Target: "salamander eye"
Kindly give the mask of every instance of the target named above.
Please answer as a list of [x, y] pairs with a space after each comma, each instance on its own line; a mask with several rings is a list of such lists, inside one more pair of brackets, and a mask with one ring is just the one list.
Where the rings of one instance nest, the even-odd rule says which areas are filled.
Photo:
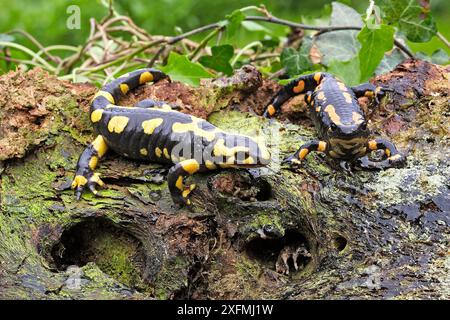
[[331, 123], [330, 126], [329, 130], [334, 132], [335, 131], [338, 129], [337, 125], [335, 123]]
[[366, 130], [367, 128], [367, 122], [365, 121], [361, 124], [360, 128], [363, 130]]

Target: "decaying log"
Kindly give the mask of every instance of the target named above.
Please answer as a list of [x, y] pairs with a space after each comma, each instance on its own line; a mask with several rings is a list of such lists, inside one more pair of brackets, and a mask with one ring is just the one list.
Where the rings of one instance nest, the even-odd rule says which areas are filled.
[[[408, 60], [389, 73], [375, 78], [374, 82], [395, 89], [374, 109], [363, 99], [374, 136], [386, 136], [408, 155], [407, 166], [383, 171], [355, 171], [350, 175], [338, 169], [321, 154], [311, 154], [296, 173], [279, 166], [280, 159], [296, 150], [301, 143], [316, 135], [306, 115], [302, 97], [295, 98], [284, 106], [285, 113], [277, 120], [268, 121], [258, 116], [279, 86], [265, 79], [251, 66], [242, 67], [232, 78], [204, 81], [200, 87], [192, 88], [177, 82], [164, 82], [134, 90], [121, 104], [130, 104], [145, 98], [163, 99], [181, 106], [181, 110], [207, 119], [222, 129], [265, 136], [274, 159], [269, 168], [217, 171], [190, 177], [199, 186], [193, 193], [194, 210], [174, 208], [165, 182], [166, 167], [127, 160], [111, 154], [100, 164], [100, 173], [107, 185], [98, 198], [86, 193], [78, 203], [69, 187], [78, 156], [93, 136], [87, 113], [89, 102], [96, 90], [95, 86], [61, 81], [38, 69], [27, 72], [11, 72], [0, 77], [0, 298], [29, 299], [60, 299], [237, 298], [314, 299], [379, 298], [450, 298], [449, 225], [450, 221], [449, 100], [449, 69], [421, 61]], [[275, 265], [281, 251], [300, 245], [306, 247], [310, 255], [298, 258], [299, 270], [295, 271], [292, 264], [288, 275], [276, 272]], [[261, 229], [271, 234], [269, 238], [261, 237]]]

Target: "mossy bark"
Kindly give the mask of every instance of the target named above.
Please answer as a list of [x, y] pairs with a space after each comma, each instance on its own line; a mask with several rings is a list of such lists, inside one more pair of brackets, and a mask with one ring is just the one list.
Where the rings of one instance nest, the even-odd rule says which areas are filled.
[[[263, 79], [253, 67], [244, 67], [232, 77], [204, 83], [198, 88], [167, 82], [141, 88], [130, 94], [124, 104], [151, 97], [179, 104], [183, 111], [206, 118], [222, 129], [265, 136], [274, 160], [269, 168], [219, 171], [196, 175], [191, 178], [198, 186], [193, 195], [194, 210], [174, 208], [165, 182], [166, 166], [138, 163], [111, 154], [101, 163], [99, 172], [108, 185], [97, 198], [87, 192], [78, 203], [69, 187], [79, 153], [93, 137], [86, 109], [96, 87], [59, 81], [38, 69], [26, 73], [12, 72], [0, 78], [0, 299], [62, 299], [273, 298], [277, 299], [416, 298], [450, 298], [449, 224], [450, 220], [449, 172], [449, 70], [426, 62], [410, 60], [400, 65], [392, 72], [376, 78], [374, 82], [391, 87], [396, 91], [383, 100], [379, 108], [366, 110], [374, 136], [385, 136], [395, 142], [401, 150], [409, 152], [406, 167], [379, 172], [355, 171], [350, 175], [338, 169], [320, 154], [310, 154], [299, 171], [293, 172], [279, 165], [281, 158], [297, 149], [301, 143], [315, 137], [315, 132], [305, 114], [301, 98], [294, 99], [284, 107], [285, 114], [278, 120], [268, 121], [258, 116], [279, 85]], [[302, 242], [311, 253], [298, 272], [282, 275], [275, 271], [276, 256], [284, 246]], [[270, 230], [273, 238], [261, 239], [261, 230]]]

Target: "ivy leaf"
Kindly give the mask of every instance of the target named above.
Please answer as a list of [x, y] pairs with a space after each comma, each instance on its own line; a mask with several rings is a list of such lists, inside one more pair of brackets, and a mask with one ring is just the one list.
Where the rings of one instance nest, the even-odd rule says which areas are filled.
[[186, 56], [178, 54], [174, 52], [170, 52], [169, 58], [166, 66], [161, 67], [161, 70], [170, 76], [174, 80], [183, 82], [195, 86], [199, 86], [201, 78], [211, 78], [213, 75], [206, 70], [201, 64], [191, 62]]
[[242, 21], [242, 26], [247, 30], [251, 32], [263, 32], [268, 34], [272, 34], [272, 31], [258, 23], [251, 21]]
[[437, 64], [444, 65], [448, 64], [450, 58], [449, 57], [445, 50], [444, 50], [441, 48], [433, 52], [433, 53], [431, 56], [431, 62]]
[[360, 80], [360, 63], [359, 58], [356, 54], [353, 58], [347, 61], [340, 61], [336, 59], [332, 60], [329, 65], [328, 71], [344, 81], [346, 85], [351, 86], [357, 85], [361, 83]]
[[[356, 38], [358, 31], [354, 30], [343, 30], [341, 31], [336, 31], [325, 33], [317, 37], [316, 44], [322, 56], [322, 60], [321, 63], [328, 67], [331, 60], [335, 59], [345, 61], [349, 60], [357, 54], [360, 48], [360, 44]], [[350, 21], [353, 26], [363, 27], [363, 22], [359, 13], [352, 8], [344, 4], [337, 2], [333, 2], [330, 23], [329, 25], [338, 26], [348, 26]]]
[[308, 57], [302, 54], [298, 51], [292, 48], [285, 48], [282, 52], [280, 57], [282, 66], [284, 67], [289, 75], [294, 75], [302, 73], [302, 72], [311, 68], [312, 64], [308, 58]]
[[235, 37], [235, 35], [241, 24], [244, 20], [246, 16], [245, 15], [244, 13], [239, 10], [234, 10], [231, 14], [226, 16], [227, 27], [227, 40], [230, 41]]
[[428, 0], [420, 0], [422, 1], [414, 0], [380, 0], [380, 7], [384, 13], [385, 22], [391, 24], [398, 24], [399, 30], [405, 34], [408, 40], [415, 42], [428, 42], [437, 32], [436, 24], [430, 13], [429, 2]]
[[359, 52], [360, 72], [360, 81], [363, 82], [370, 78], [383, 58], [385, 52], [391, 50], [393, 46], [394, 36], [395, 29], [391, 26], [385, 25], [380, 25], [376, 28], [371, 29], [366, 26], [361, 30], [357, 37], [361, 44], [361, 48]]
[[234, 51], [233, 46], [226, 44], [228, 45], [214, 46], [211, 48], [212, 54], [211, 56], [204, 56], [200, 57], [199, 62], [204, 66], [226, 74], [226, 75], [230, 75], [234, 72], [229, 62], [233, 55]]
[[438, 49], [432, 53], [431, 56], [423, 52], [416, 52], [416, 58], [427, 61], [431, 63], [439, 64], [443, 65], [448, 64], [449, 60], [449, 55], [442, 49]]
[[376, 75], [378, 75], [392, 71], [397, 65], [405, 60], [405, 56], [403, 55], [399, 49], [395, 48], [390, 52], [385, 54], [383, 58], [377, 68], [375, 72]]

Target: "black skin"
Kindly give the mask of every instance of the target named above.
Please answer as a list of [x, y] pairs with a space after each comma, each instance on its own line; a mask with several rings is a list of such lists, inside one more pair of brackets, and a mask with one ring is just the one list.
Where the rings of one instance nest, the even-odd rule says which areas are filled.
[[[285, 85], [275, 96], [266, 108], [264, 116], [270, 118], [279, 113], [283, 104], [290, 98], [299, 94], [305, 94], [305, 100], [308, 104], [311, 117], [318, 132], [319, 140], [314, 140], [304, 144], [292, 155], [283, 160], [292, 167], [297, 167], [307, 154], [314, 150], [326, 153], [330, 157], [341, 162], [341, 167], [349, 171], [350, 164], [360, 168], [377, 170], [400, 166], [405, 163], [405, 158], [390, 141], [380, 138], [369, 140], [369, 132], [364, 114], [358, 103], [357, 98], [365, 96], [372, 98], [378, 105], [380, 98], [390, 89], [377, 87], [370, 83], [366, 83], [350, 88], [330, 74], [326, 73], [315, 73], [302, 76]], [[372, 150], [383, 149], [386, 155], [385, 160], [376, 162], [369, 159], [368, 155]]]
[[156, 82], [169, 77], [157, 69], [141, 69], [121, 77], [104, 86], [94, 98], [91, 103], [90, 116], [98, 136], [83, 152], [78, 161], [75, 177], [71, 187], [76, 190], [78, 200], [87, 186], [93, 193], [97, 195], [96, 187], [103, 184], [98, 175], [94, 173], [98, 160], [110, 149], [121, 155], [132, 159], [173, 165], [170, 169], [168, 175], [168, 187], [174, 203], [180, 206], [191, 203], [188, 196], [196, 185], [184, 186], [184, 179], [193, 173], [213, 170], [217, 168], [240, 167], [255, 167], [267, 165], [270, 159], [270, 155], [262, 142], [251, 137], [242, 135], [226, 133], [204, 120], [176, 111], [177, 106], [170, 105], [165, 102], [146, 99], [137, 103], [132, 107], [117, 106], [119, 99], [129, 91], [148, 82]]

